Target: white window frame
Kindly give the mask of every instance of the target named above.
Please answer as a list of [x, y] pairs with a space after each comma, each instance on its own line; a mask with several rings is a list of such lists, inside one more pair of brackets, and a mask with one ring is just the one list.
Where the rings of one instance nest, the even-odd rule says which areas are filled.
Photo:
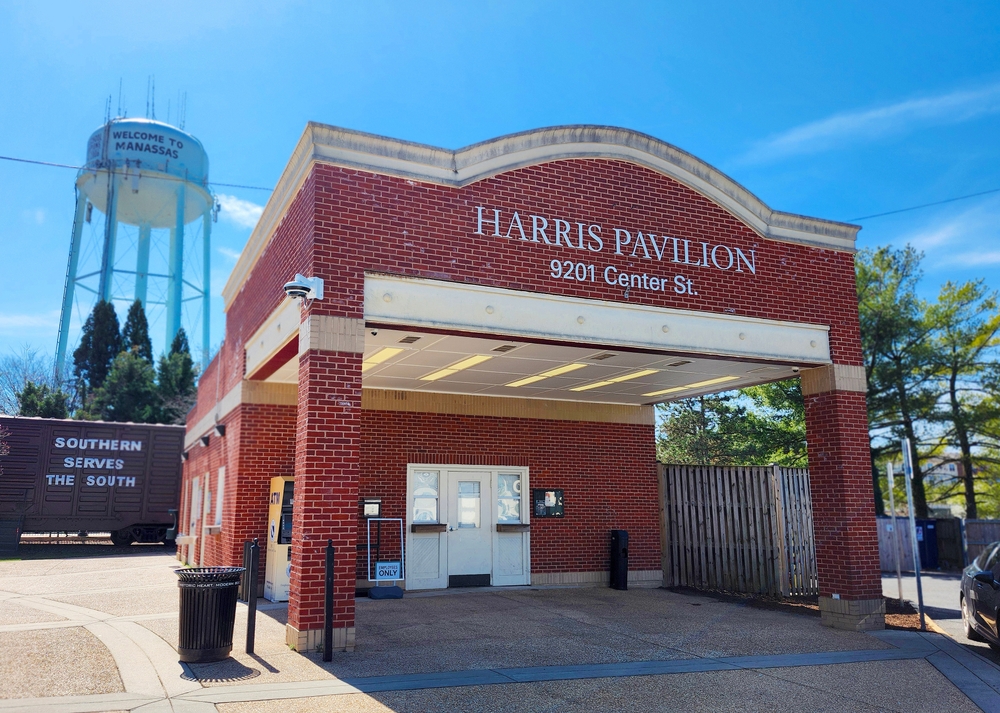
[[216, 485], [216, 491], [215, 514], [214, 526], [221, 531], [223, 516], [223, 509], [225, 486], [225, 476], [226, 470], [225, 466], [221, 466], [218, 470]]

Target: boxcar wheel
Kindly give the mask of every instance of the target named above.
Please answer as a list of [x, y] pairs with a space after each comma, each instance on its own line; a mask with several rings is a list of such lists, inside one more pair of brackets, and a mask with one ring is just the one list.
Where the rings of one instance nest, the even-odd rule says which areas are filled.
[[129, 546], [134, 542], [134, 538], [129, 530], [122, 530], [111, 532], [110, 537], [113, 544], [117, 547], [124, 547]]

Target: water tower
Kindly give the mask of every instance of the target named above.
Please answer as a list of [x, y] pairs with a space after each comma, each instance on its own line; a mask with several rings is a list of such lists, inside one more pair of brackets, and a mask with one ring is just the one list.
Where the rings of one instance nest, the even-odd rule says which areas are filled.
[[[114, 302], [121, 322], [132, 302], [138, 299], [144, 304], [156, 352], [166, 352], [180, 327], [186, 330], [194, 357], [206, 366], [210, 347], [210, 235], [215, 201], [208, 184], [209, 159], [200, 142], [193, 136], [169, 124], [149, 119], [115, 118], [92, 133], [87, 145], [87, 159], [76, 180], [76, 207], [63, 298], [56, 356], [58, 371], [63, 372], [74, 314], [81, 325], [99, 299]], [[165, 342], [157, 344], [161, 333]]]

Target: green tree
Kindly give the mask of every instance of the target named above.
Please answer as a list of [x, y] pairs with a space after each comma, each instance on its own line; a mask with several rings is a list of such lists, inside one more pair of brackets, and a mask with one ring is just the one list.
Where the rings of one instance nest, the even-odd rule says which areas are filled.
[[[861, 334], [868, 388], [867, 393], [873, 489], [878, 513], [884, 511], [880, 484], [879, 459], [896, 448], [895, 442], [900, 437], [910, 438], [914, 475], [912, 483], [916, 515], [927, 517], [927, 501], [918, 445], [922, 444], [920, 427], [931, 417], [937, 397], [934, 388], [930, 335], [934, 326], [924, 318], [926, 305], [917, 297], [916, 288], [922, 274], [920, 267], [922, 255], [908, 246], [899, 250], [887, 247], [863, 250], [856, 256], [856, 272]], [[878, 446], [871, 434], [882, 435]]]
[[118, 319], [114, 307], [111, 303], [102, 300], [98, 302], [84, 324], [79, 345], [73, 354], [74, 374], [85, 407], [88, 395], [102, 386], [109, 373], [112, 362], [122, 350]]
[[72, 412], [77, 406], [72, 400], [72, 390], [66, 387], [72, 383], [71, 369], [64, 368], [63, 373], [56, 373], [55, 359], [28, 345], [23, 345], [20, 350], [12, 350], [7, 354], [0, 357], [0, 413], [14, 415], [21, 411], [19, 395], [30, 381], [37, 387], [45, 385], [53, 392], [62, 391], [70, 400], [67, 404], [67, 411]]
[[745, 388], [741, 393], [750, 400], [751, 405], [742, 424], [745, 440], [756, 449], [754, 461], [760, 464], [774, 463], [787, 467], [808, 467], [804, 404], [800, 381], [796, 378]]
[[662, 462], [697, 465], [766, 465], [775, 463], [788, 467], [807, 467], [804, 404], [798, 379], [759, 385], [742, 390], [680, 400], [659, 406], [660, 422], [658, 442], [658, 457]]
[[739, 462], [740, 456], [736, 451], [736, 430], [733, 424], [743, 416], [744, 409], [735, 403], [732, 394], [722, 393], [680, 400], [657, 406], [662, 417], [657, 446], [659, 461], [667, 463], [697, 465], [729, 465]]
[[994, 397], [997, 392], [989, 388], [991, 372], [995, 374], [995, 360], [1000, 324], [996, 294], [988, 292], [980, 280], [958, 285], [948, 282], [942, 287], [938, 300], [928, 310], [927, 321], [935, 325], [932, 346], [934, 371], [943, 384], [944, 397], [937, 415], [939, 422], [947, 426], [941, 440], [959, 451], [963, 468], [966, 518], [977, 519], [974, 452], [998, 444], [991, 436], [992, 427], [1000, 418], [1000, 405]]
[[164, 423], [184, 423], [185, 416], [196, 400], [196, 373], [185, 332], [181, 328], [173, 340], [169, 354], [160, 358], [158, 373], [158, 390], [162, 405], [161, 417]]
[[17, 395], [20, 416], [64, 419], [68, 417], [68, 405], [69, 395], [59, 389], [52, 389], [46, 384], [38, 384], [29, 380]]
[[121, 349], [135, 351], [138, 355], [150, 363], [153, 363], [152, 345], [149, 335], [147, 318], [141, 301], [136, 299], [129, 309], [121, 336]]
[[151, 364], [133, 351], [123, 351], [114, 359], [110, 370], [103, 384], [93, 392], [91, 400], [84, 413], [85, 417], [97, 420], [138, 422], [143, 423], [154, 423], [160, 420], [160, 397], [157, 389], [155, 372]]

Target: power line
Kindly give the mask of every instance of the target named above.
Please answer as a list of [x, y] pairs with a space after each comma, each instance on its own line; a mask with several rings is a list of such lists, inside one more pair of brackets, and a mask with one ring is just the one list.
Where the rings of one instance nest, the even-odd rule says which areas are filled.
[[[81, 170], [86, 167], [58, 163], [27, 159], [0, 155], [0, 160], [54, 167]], [[222, 187], [241, 188], [245, 189], [266, 191], [271, 192], [272, 188], [261, 187], [227, 183], [209, 182], [209, 185]], [[157, 178], [182, 181], [183, 179], [171, 176], [158, 176]]]
[[896, 210], [848, 219], [847, 222], [851, 222], [880, 217], [901, 213], [924, 208], [953, 202], [963, 200], [974, 197], [1000, 192], [1000, 188], [996, 188], [985, 191], [956, 197]]
[[[1000, 192], [1000, 188], [988, 190], [947, 199], [890, 211], [847, 219], [847, 222], [865, 220], [897, 214], [985, 195]], [[0, 156], [1, 160], [45, 166], [81, 170], [85, 167], [80, 166], [5, 156]], [[271, 192], [272, 188], [217, 182], [208, 182], [214, 186], [266, 191]], [[183, 180], [179, 178], [169, 177], [174, 180]]]

